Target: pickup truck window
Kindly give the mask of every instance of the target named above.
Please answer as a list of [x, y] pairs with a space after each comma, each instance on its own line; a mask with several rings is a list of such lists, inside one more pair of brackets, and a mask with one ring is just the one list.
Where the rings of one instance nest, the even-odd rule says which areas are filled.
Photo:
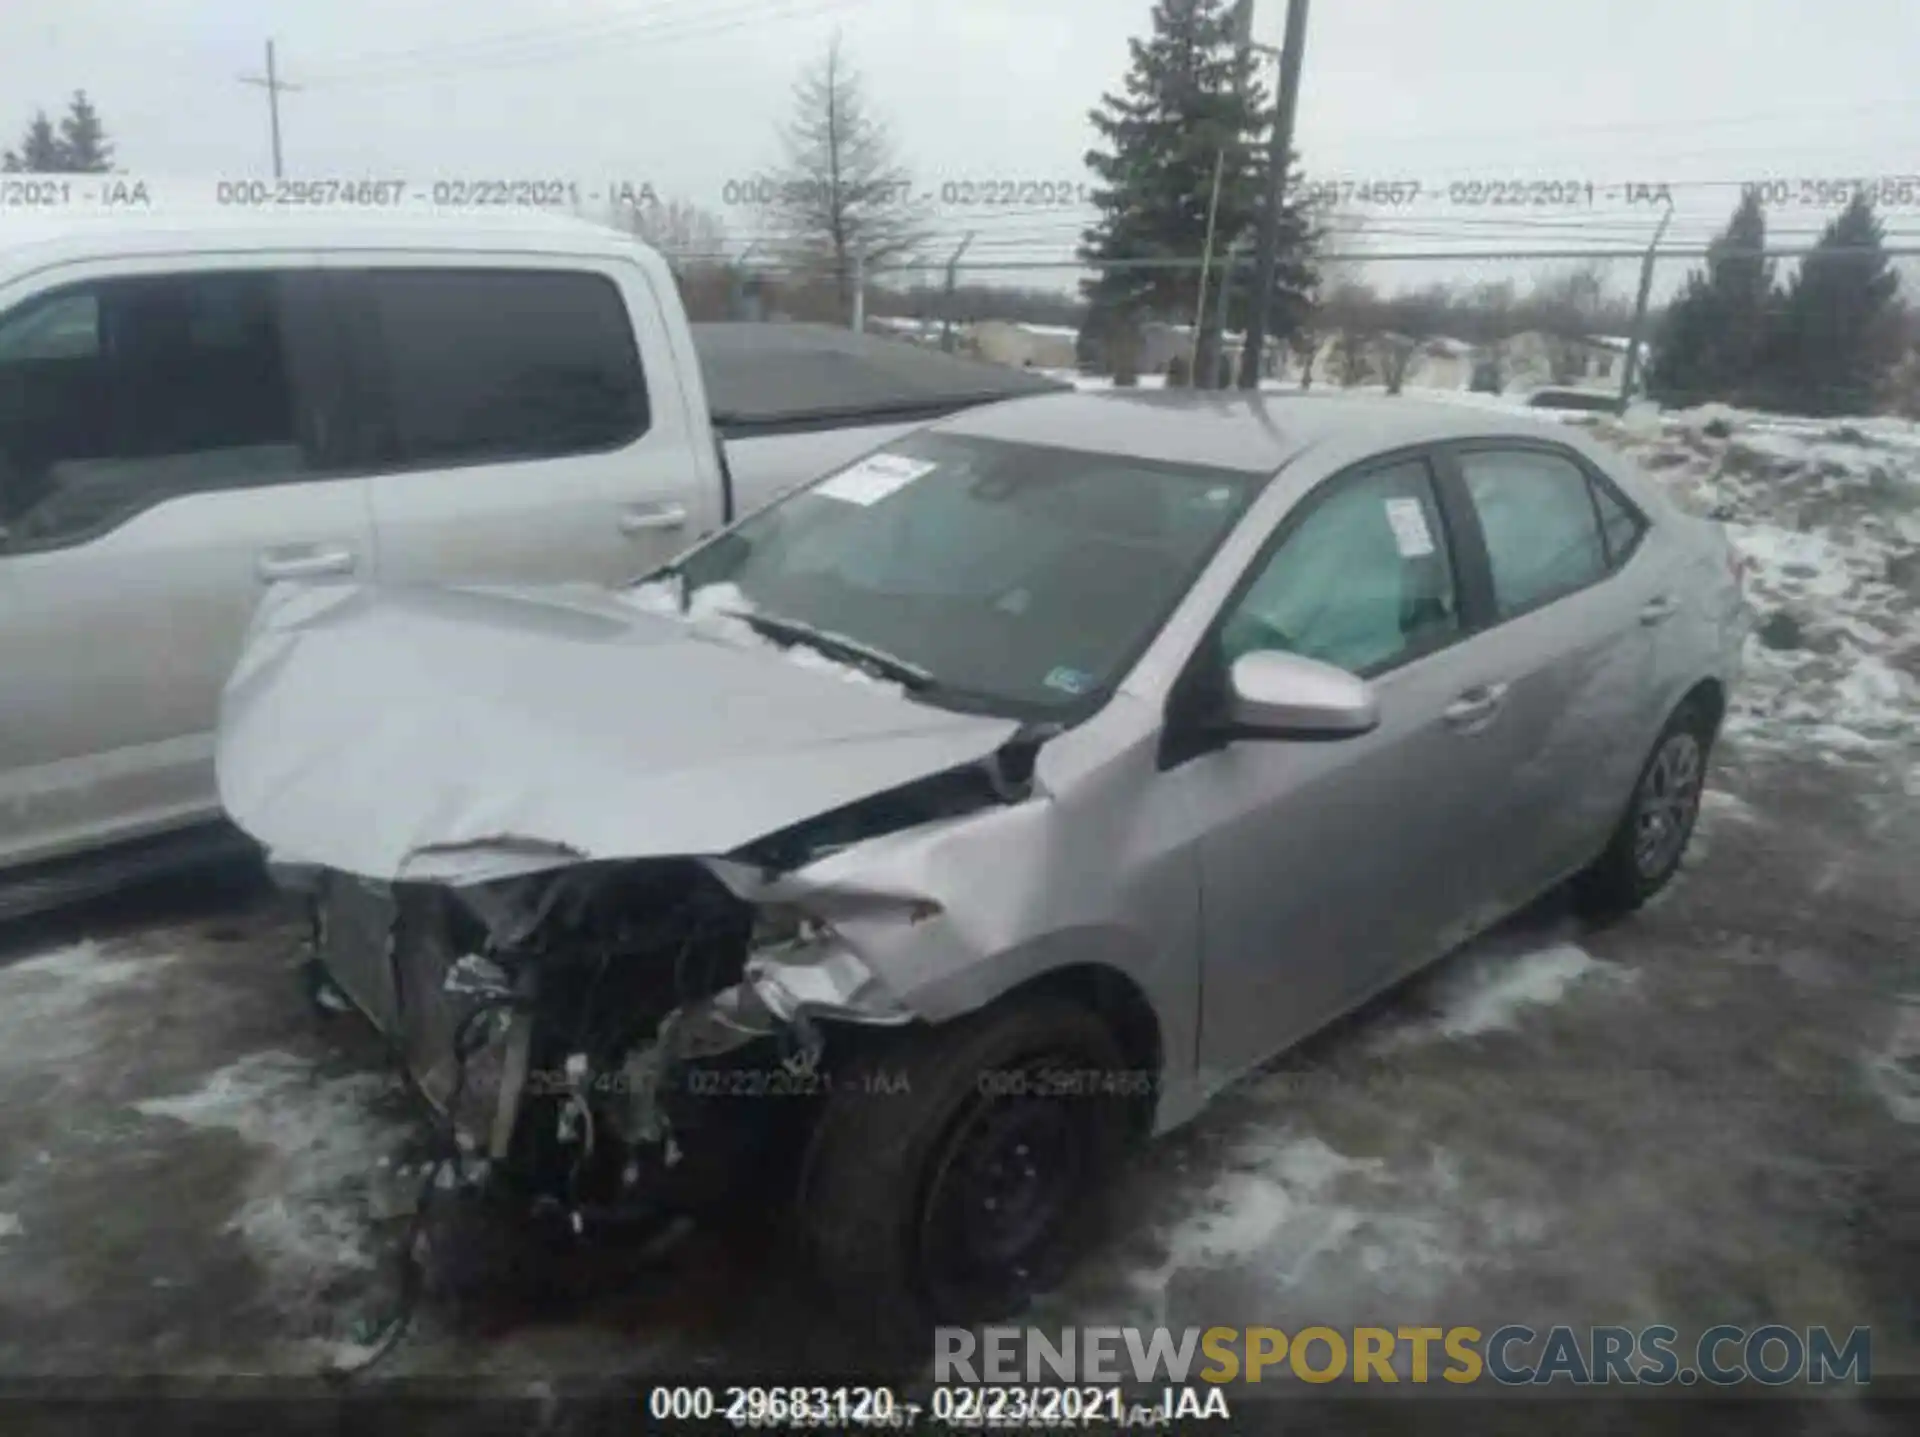
[[602, 275], [557, 270], [371, 269], [359, 273], [373, 323], [361, 327], [360, 365], [384, 379], [385, 433], [380, 460], [403, 467], [449, 466], [600, 452], [625, 446], [643, 433], [649, 424], [648, 395], [624, 300], [616, 284]]
[[0, 553], [63, 547], [89, 540], [169, 498], [193, 492], [273, 483], [309, 474], [315, 468], [302, 429], [284, 328], [280, 278], [271, 272], [246, 271], [113, 278], [68, 286], [32, 300], [0, 320]]

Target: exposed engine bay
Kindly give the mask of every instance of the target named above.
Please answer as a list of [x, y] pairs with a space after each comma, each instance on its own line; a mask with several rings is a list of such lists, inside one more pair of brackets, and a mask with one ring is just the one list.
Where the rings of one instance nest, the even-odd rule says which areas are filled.
[[446, 1123], [455, 1177], [563, 1214], [577, 1230], [594, 1220], [643, 1218], [704, 1207], [739, 1186], [755, 1164], [785, 1154], [807, 1129], [807, 1109], [831, 1088], [830, 1063], [867, 1030], [905, 1025], [914, 1018], [828, 924], [796, 905], [741, 896], [816, 859], [876, 836], [1019, 800], [1029, 793], [1037, 734], [1007, 746], [985, 761], [936, 774], [772, 834], [722, 860], [683, 858], [589, 862], [483, 883], [376, 882], [329, 870], [280, 869], [281, 882], [310, 892], [319, 968], [395, 1045], [411, 1078]]

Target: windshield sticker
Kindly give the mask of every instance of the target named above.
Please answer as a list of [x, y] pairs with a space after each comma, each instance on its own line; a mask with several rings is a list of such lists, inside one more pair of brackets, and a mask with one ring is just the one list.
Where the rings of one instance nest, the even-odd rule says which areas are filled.
[[875, 503], [935, 469], [937, 463], [888, 454], [875, 454], [862, 460], [821, 483], [813, 492], [823, 496], [865, 506]]
[[1385, 500], [1385, 510], [1400, 555], [1405, 558], [1416, 558], [1434, 554], [1435, 546], [1419, 499], [1401, 497]]
[[1059, 666], [1050, 671], [1042, 681], [1046, 686], [1074, 695], [1086, 694], [1095, 686], [1095, 676], [1085, 671], [1066, 666]]
[[1208, 490], [1204, 496], [1206, 504], [1211, 507], [1221, 507], [1230, 503], [1233, 498], [1233, 490], [1226, 486], [1217, 486]]

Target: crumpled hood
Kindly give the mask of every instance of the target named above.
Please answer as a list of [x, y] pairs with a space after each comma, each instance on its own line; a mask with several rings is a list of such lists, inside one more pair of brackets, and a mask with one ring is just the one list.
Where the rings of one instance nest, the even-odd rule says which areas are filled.
[[336, 587], [279, 589], [268, 594], [223, 698], [217, 753], [218, 790], [230, 817], [277, 858], [388, 880], [415, 877], [473, 881], [585, 860], [718, 855], [829, 810], [988, 755], [1018, 729], [1013, 720], [949, 713], [868, 684], [802, 667], [775, 652], [735, 647], [592, 587], [439, 590]]

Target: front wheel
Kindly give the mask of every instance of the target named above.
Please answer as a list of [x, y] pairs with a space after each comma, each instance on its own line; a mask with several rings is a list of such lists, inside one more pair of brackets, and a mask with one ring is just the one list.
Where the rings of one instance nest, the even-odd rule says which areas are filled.
[[1043, 998], [996, 1007], [947, 1026], [901, 1036], [838, 1072], [802, 1164], [798, 1217], [802, 1239], [819, 1278], [841, 1295], [846, 1310], [872, 1314], [875, 1329], [911, 1343], [931, 1323], [967, 1323], [1010, 1314], [1063, 1277], [1091, 1226], [1090, 1211], [1125, 1147], [1129, 1102], [1119, 1081], [1123, 1058], [1109, 1028], [1091, 1011], [1063, 999]]
[[1669, 721], [1646, 761], [1625, 814], [1602, 855], [1574, 881], [1574, 896], [1583, 915], [1599, 921], [1620, 917], [1640, 907], [1671, 880], [1678, 869], [1697, 818], [1714, 731], [1711, 718], [1699, 703], [1684, 704]]

